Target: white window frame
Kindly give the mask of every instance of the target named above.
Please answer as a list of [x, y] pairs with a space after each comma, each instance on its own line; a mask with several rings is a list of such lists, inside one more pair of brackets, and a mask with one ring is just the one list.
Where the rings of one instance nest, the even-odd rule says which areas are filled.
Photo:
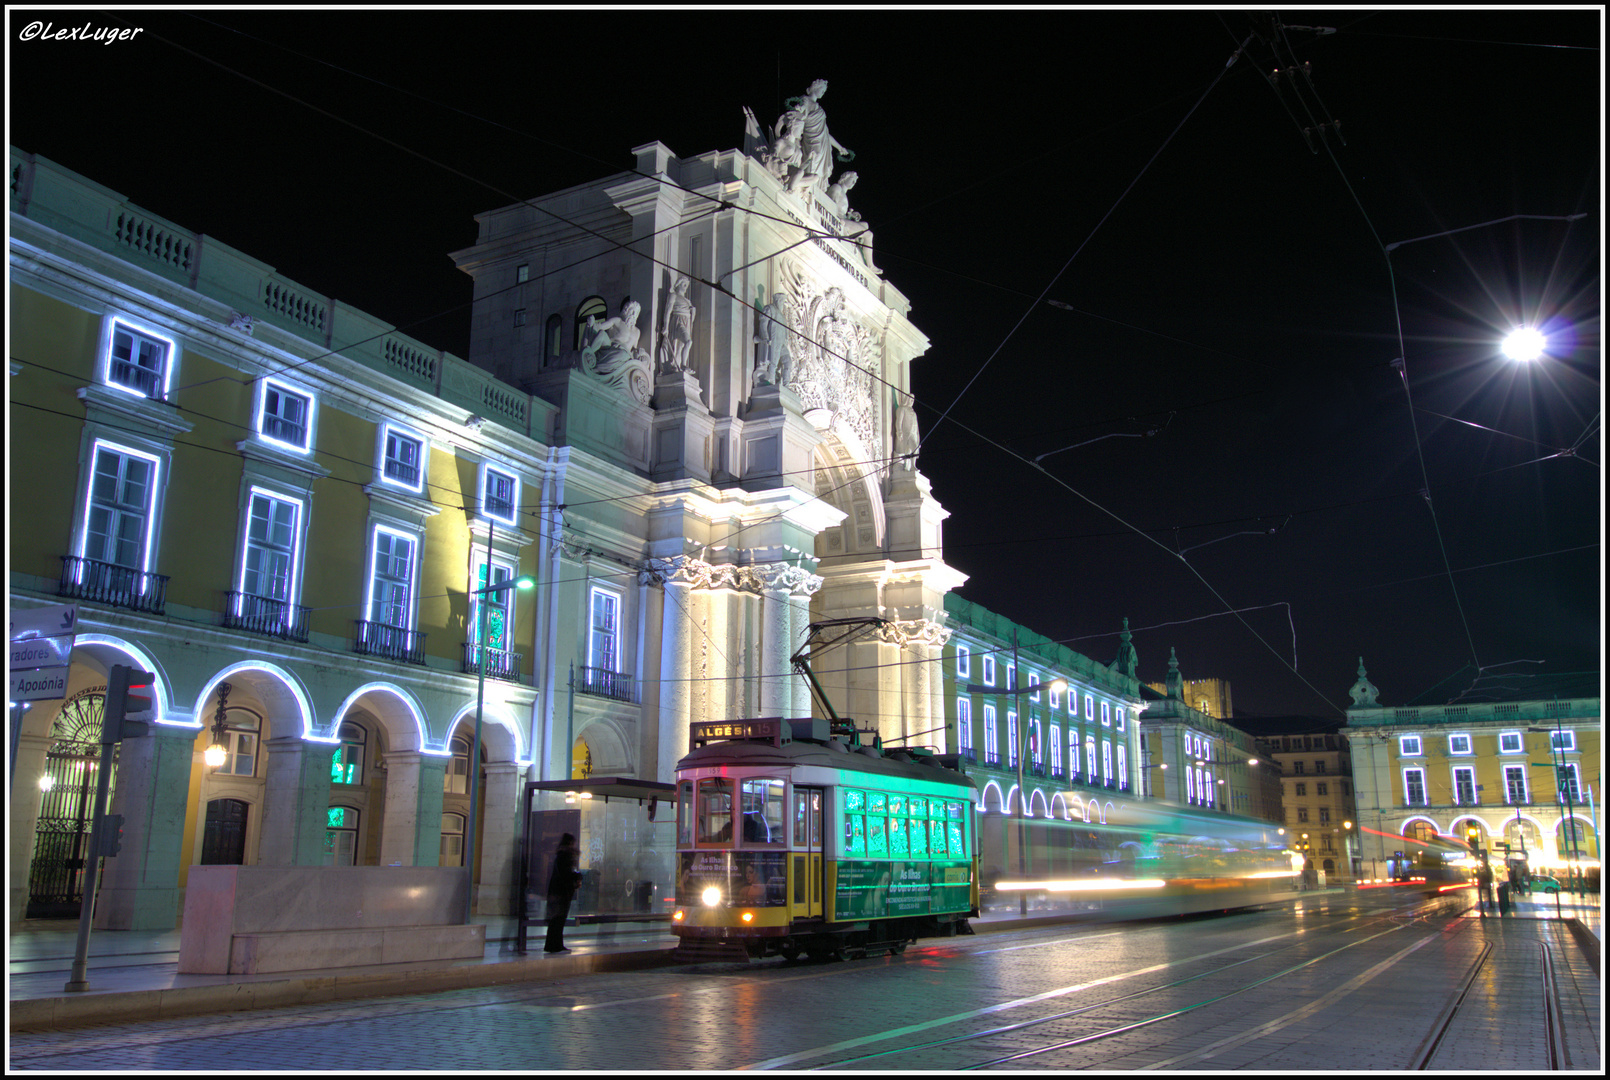
[[1103, 701], [1101, 704], [1101, 722], [1103, 726], [1111, 726], [1111, 710], [1109, 702]]
[[1085, 774], [1088, 783], [1095, 784], [1097, 773], [1097, 755], [1096, 742], [1093, 736], [1087, 735], [1085, 741], [1085, 753], [1087, 770]]
[[[622, 592], [600, 585], [593, 585], [589, 591], [587, 610], [587, 645], [588, 667], [619, 674], [623, 669], [624, 657], [622, 626], [624, 613], [624, 598]], [[597, 640], [600, 632], [596, 624], [596, 620], [601, 599], [613, 603], [614, 626], [608, 633], [614, 654], [612, 663], [599, 663]]]
[[1085, 696], [1085, 720], [1094, 722], [1094, 697], [1087, 693]]
[[[311, 454], [313, 445], [313, 437], [317, 400], [312, 393], [285, 381], [269, 377], [260, 378], [255, 411], [257, 435], [265, 442], [303, 455]], [[292, 398], [302, 401], [304, 406], [303, 429], [303, 441], [299, 443], [270, 432], [271, 421], [284, 422], [284, 418], [277, 412], [270, 412], [270, 396], [281, 399]]]
[[983, 709], [985, 744], [985, 764], [999, 764], [999, 734], [997, 728], [997, 708], [992, 704], [985, 704]]
[[150, 465], [150, 473], [146, 488], [144, 534], [140, 542], [139, 565], [131, 568], [143, 573], [149, 573], [154, 556], [161, 503], [162, 467], [164, 460], [162, 456], [104, 439], [96, 438], [92, 441], [82, 505], [83, 509], [82, 524], [77, 541], [77, 553], [80, 558], [117, 565], [99, 555], [90, 556], [87, 548], [92, 516], [96, 503], [94, 499], [98, 460], [102, 451], [127, 457], [139, 458]]
[[1048, 708], [1052, 710], [1060, 710], [1061, 706], [1061, 692], [1054, 678], [1047, 688], [1048, 700]]
[[[478, 487], [480, 492], [479, 515], [486, 519], [514, 527], [518, 519], [519, 513], [521, 486], [520, 478], [514, 470], [498, 465], [483, 462], [479, 468]], [[508, 480], [510, 488], [509, 506], [507, 514], [503, 515], [493, 512], [490, 486], [494, 475]]]
[[986, 654], [982, 658], [982, 675], [984, 685], [993, 686], [995, 683], [995, 659], [992, 655]]
[[[172, 376], [178, 354], [178, 346], [174, 338], [120, 315], [107, 320], [102, 349], [102, 359], [100, 367], [101, 381], [107, 386], [137, 397], [160, 401], [167, 401], [172, 382]], [[148, 393], [144, 390], [115, 379], [113, 371], [116, 338], [120, 328], [136, 339], [144, 338], [164, 346], [156, 393]]]
[[[1511, 765], [1507, 764], [1503, 767], [1504, 779], [1505, 805], [1527, 805], [1530, 799], [1526, 764]], [[1511, 781], [1512, 776], [1518, 776], [1520, 780], [1519, 789], [1519, 796], [1517, 800]]]
[[1006, 669], [1005, 674], [1005, 689], [1017, 689], [1017, 669], [1015, 663], [1010, 661], [1005, 664]]
[[1048, 762], [1048, 770], [1052, 776], [1061, 776], [1063, 767], [1061, 739], [1061, 726], [1054, 721], [1049, 724], [1048, 737], [1048, 744], [1046, 758]]
[[1116, 744], [1116, 778], [1120, 788], [1125, 788], [1128, 783], [1127, 766], [1127, 755], [1125, 745], [1121, 742]]
[[[1477, 790], [1475, 766], [1457, 766], [1452, 768], [1453, 801], [1457, 806], [1474, 806], [1480, 804], [1480, 794]], [[1461, 779], [1468, 780], [1468, 788], [1469, 798], [1468, 802], [1462, 795], [1460, 789]]]
[[1102, 750], [1102, 754], [1103, 784], [1110, 783], [1112, 779], [1112, 763], [1111, 742], [1104, 739], [1101, 744]]
[[1570, 783], [1571, 804], [1580, 805], [1586, 802], [1582, 796], [1582, 788], [1579, 765], [1574, 762], [1563, 762], [1558, 765], [1556, 773], [1556, 802], [1562, 804], [1566, 803], [1565, 792], [1559, 784], [1558, 770], [1568, 770], [1571, 778]]
[[1026, 736], [1026, 744], [1029, 749], [1028, 763], [1034, 766], [1041, 766], [1044, 761], [1044, 747], [1042, 735], [1043, 731], [1039, 715], [1030, 715]]
[[971, 708], [971, 698], [965, 695], [958, 695], [956, 702], [958, 740], [957, 751], [964, 754], [973, 754], [973, 738]]
[[[298, 602], [305, 530], [306, 501], [266, 487], [251, 485], [248, 490], [242, 530], [237, 588], [240, 594], [285, 603], [288, 613]], [[263, 592], [248, 590], [247, 581], [250, 558], [253, 548], [252, 526], [254, 505], [259, 498], [272, 502], [292, 506], [294, 515], [290, 527], [291, 536], [288, 549], [289, 563], [286, 580], [286, 596], [275, 597]], [[274, 550], [277, 546], [271, 540], [263, 549]]]
[[[1499, 733], [1499, 750], [1501, 754], [1517, 754], [1524, 753], [1524, 738], [1522, 733], [1518, 731], [1507, 731]], [[1505, 746], [1505, 739], [1514, 739], [1514, 747]]]
[[1115, 706], [1114, 711], [1114, 727], [1116, 731], [1121, 732], [1125, 731], [1126, 715], [1126, 709], [1119, 706]]
[[1423, 757], [1423, 746], [1421, 737], [1417, 735], [1399, 735], [1399, 749], [1400, 757]]
[[1070, 685], [1068, 689], [1067, 708], [1069, 715], [1075, 718], [1079, 716], [1078, 703], [1079, 696], [1076, 689]]
[[[418, 580], [422, 542], [418, 533], [385, 525], [377, 524], [372, 527], [366, 593], [365, 618], [378, 625], [389, 626], [412, 632], [417, 614]], [[380, 548], [382, 534], [406, 541], [411, 545], [406, 583], [406, 599], [407, 619], [402, 625], [377, 618], [378, 600], [376, 590], [382, 582]], [[384, 580], [391, 582], [401, 580], [387, 573]]]
[[[426, 481], [430, 444], [423, 434], [398, 424], [385, 422], [379, 425], [377, 456], [377, 476], [380, 482], [388, 486], [418, 494], [423, 492]], [[399, 439], [417, 444], [417, 482], [411, 483], [390, 475], [387, 468], [390, 458], [388, 454], [388, 443], [394, 434]]]
[[515, 602], [515, 588], [506, 589], [499, 593], [482, 596], [477, 591], [485, 585], [500, 585], [514, 580], [518, 575], [518, 568], [513, 562], [493, 556], [489, 565], [483, 549], [475, 555], [473, 574], [469, 587], [470, 601], [469, 644], [479, 647], [481, 630], [480, 621], [483, 603], [502, 614], [503, 637], [501, 641], [488, 638], [486, 649], [512, 653], [511, 642], [514, 632]]
[[[1410, 806], [1429, 807], [1429, 794], [1425, 784], [1425, 768], [1416, 766], [1403, 769], [1403, 788], [1405, 801]], [[1421, 791], [1419, 801], [1415, 800], [1410, 781], [1411, 774], [1418, 778]]]
[[1549, 733], [1550, 749], [1554, 752], [1569, 753], [1576, 752], [1575, 733], [1573, 729], [1550, 729]]
[[958, 677], [965, 678], [970, 677], [970, 665], [971, 651], [968, 645], [957, 644], [956, 649], [956, 670]]
[[1016, 768], [1018, 749], [1018, 713], [1014, 710], [1008, 709], [1006, 715], [1007, 737], [1007, 757], [1006, 764], [1008, 768]]
[[[1470, 756], [1474, 753], [1472, 736], [1468, 733], [1450, 733], [1448, 737], [1448, 753], [1452, 756]], [[1456, 748], [1456, 740], [1463, 740], [1463, 749]]]
[[1027, 694], [1031, 701], [1038, 702], [1041, 700], [1041, 692], [1038, 688], [1040, 685], [1040, 678], [1038, 674], [1033, 672], [1028, 672], [1027, 675], [1028, 686], [1034, 688]]

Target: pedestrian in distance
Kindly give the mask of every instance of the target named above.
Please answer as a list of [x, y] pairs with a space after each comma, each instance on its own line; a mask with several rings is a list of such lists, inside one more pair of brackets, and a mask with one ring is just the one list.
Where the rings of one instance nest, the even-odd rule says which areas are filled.
[[575, 836], [567, 832], [562, 835], [555, 853], [547, 892], [547, 931], [544, 951], [548, 953], [561, 953], [570, 951], [563, 945], [563, 932], [571, 903], [582, 877], [578, 864], [579, 852]]

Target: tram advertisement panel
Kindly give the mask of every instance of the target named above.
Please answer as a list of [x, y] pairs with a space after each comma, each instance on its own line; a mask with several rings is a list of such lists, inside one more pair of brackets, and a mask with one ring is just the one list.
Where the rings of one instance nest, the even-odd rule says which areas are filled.
[[969, 911], [970, 906], [970, 869], [969, 865], [897, 860], [889, 861], [840, 860], [837, 865], [834, 918], [841, 921], [868, 918], [893, 917]]
[[677, 901], [689, 905], [701, 903], [708, 889], [716, 888], [721, 904], [751, 906], [778, 906], [786, 903], [786, 852], [770, 852], [697, 851], [681, 853]]

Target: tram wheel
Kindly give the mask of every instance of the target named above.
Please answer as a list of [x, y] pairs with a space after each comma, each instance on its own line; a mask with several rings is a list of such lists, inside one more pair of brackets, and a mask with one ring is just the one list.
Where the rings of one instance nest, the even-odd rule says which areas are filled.
[[890, 951], [891, 955], [897, 956], [902, 954], [906, 949], [908, 943], [904, 941], [891, 944]]
[[790, 942], [779, 946], [778, 951], [779, 955], [787, 962], [792, 962], [796, 960], [800, 954], [800, 947], [794, 943]]

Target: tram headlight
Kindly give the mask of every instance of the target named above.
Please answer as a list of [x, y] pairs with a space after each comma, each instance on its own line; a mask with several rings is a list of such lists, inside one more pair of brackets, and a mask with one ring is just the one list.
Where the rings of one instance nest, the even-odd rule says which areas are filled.
[[755, 914], [751, 911], [744, 911], [741, 915], [741, 921], [747, 924], [753, 922]]
[[709, 907], [719, 906], [722, 900], [721, 890], [715, 886], [710, 886], [705, 889], [702, 894], [702, 900], [705, 905]]

